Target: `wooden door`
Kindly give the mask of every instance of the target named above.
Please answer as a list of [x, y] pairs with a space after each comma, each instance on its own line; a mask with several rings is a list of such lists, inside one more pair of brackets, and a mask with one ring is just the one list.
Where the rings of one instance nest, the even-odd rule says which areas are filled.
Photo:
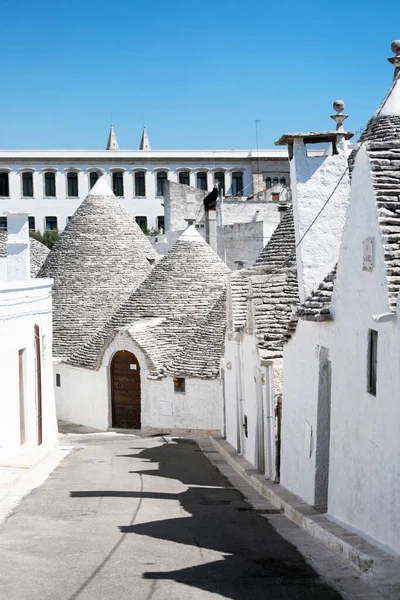
[[111, 365], [112, 426], [116, 428], [129, 429], [140, 429], [141, 425], [141, 399], [140, 366], [138, 360], [133, 354], [127, 351], [119, 351], [114, 355]]
[[26, 431], [25, 408], [25, 371], [24, 367], [25, 357], [25, 350], [19, 350], [18, 356], [19, 360], [19, 397], [20, 431], [20, 445], [22, 446], [26, 441]]

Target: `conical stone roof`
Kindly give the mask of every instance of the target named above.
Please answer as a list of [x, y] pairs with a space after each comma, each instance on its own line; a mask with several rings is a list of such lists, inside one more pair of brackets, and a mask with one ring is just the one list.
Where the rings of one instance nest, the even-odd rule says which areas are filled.
[[[149, 358], [155, 371], [166, 373], [178, 354], [193, 346], [190, 341], [194, 334], [198, 335], [198, 327], [207, 317], [220, 298], [225, 295], [228, 268], [192, 225], [183, 234], [163, 258], [159, 261], [145, 281], [117, 310], [105, 327], [84, 347], [77, 352], [70, 362], [77, 365], [93, 369], [98, 366], [103, 352], [116, 329], [123, 327], [129, 329], [132, 336]], [[217, 340], [214, 331], [210, 335], [210, 344], [215, 344], [219, 350], [223, 343], [224, 327], [219, 327], [220, 334]], [[185, 371], [190, 375], [191, 358], [190, 353], [186, 355]], [[194, 363], [193, 377], [200, 371]], [[221, 319], [225, 324], [225, 311]]]
[[[36, 277], [45, 260], [47, 256], [50, 251], [47, 246], [35, 239], [31, 237], [29, 238], [30, 248], [30, 273], [32, 278]], [[0, 231], [0, 258], [7, 256], [7, 233], [4, 231]]]
[[116, 309], [140, 284], [151, 271], [151, 266], [147, 257], [158, 257], [151, 245], [134, 220], [115, 196], [103, 179], [99, 179], [89, 194], [76, 211], [49, 254], [38, 276], [54, 278], [53, 297], [54, 341], [54, 356], [71, 356], [77, 349], [88, 341], [110, 318]]

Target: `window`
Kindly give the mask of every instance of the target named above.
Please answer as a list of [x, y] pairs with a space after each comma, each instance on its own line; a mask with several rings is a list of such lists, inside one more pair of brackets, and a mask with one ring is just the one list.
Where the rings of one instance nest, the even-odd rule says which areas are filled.
[[89, 189], [93, 189], [92, 188], [95, 184], [99, 178], [99, 173], [96, 171], [91, 171], [89, 175]]
[[157, 196], [163, 196], [163, 190], [164, 182], [165, 182], [167, 178], [167, 173], [164, 171], [160, 171], [162, 172], [157, 172]]
[[162, 233], [164, 233], [164, 216], [158, 216], [157, 219], [157, 230]]
[[71, 221], [72, 217], [73, 216], [68, 216], [66, 221], [67, 223], [67, 224]]
[[55, 173], [51, 172], [47, 172], [44, 174], [45, 188], [45, 197], [55, 197], [56, 195], [56, 188]]
[[280, 194], [278, 193], [272, 193], [272, 201], [279, 201], [280, 197]]
[[145, 172], [143, 171], [139, 171], [134, 174], [135, 180], [135, 196], [140, 197], [145, 197], [146, 195], [145, 176]]
[[145, 216], [136, 216], [135, 218], [136, 222], [145, 234], [147, 231], [147, 217]]
[[0, 216], [0, 231], [7, 231], [7, 217]]
[[0, 172], [0, 197], [9, 197], [9, 173], [7, 172]]
[[61, 377], [59, 373], [56, 373], [56, 385], [57, 387], [61, 387]]
[[272, 185], [272, 182], [270, 177], [267, 177], [265, 181], [266, 185], [266, 189], [270, 189]]
[[119, 171], [112, 173], [112, 181], [113, 193], [118, 197], [123, 197], [124, 195], [123, 174], [123, 172]]
[[240, 172], [233, 172], [232, 175], [232, 194], [235, 195], [242, 195], [243, 193], [243, 174]]
[[67, 196], [70, 197], [78, 197], [78, 173], [76, 172], [68, 172], [67, 175]]
[[33, 197], [33, 173], [31, 172], [23, 172], [22, 175], [22, 193], [23, 197]]
[[371, 395], [376, 395], [377, 373], [377, 352], [378, 332], [373, 330], [369, 330], [368, 354], [367, 375], [367, 390]]
[[31, 216], [28, 217], [29, 230], [31, 230], [35, 231], [35, 217]]
[[273, 179], [273, 183], [274, 187], [276, 184], [277, 186], [279, 182], [278, 177], [274, 177]]
[[281, 177], [280, 180], [280, 184], [284, 186], [286, 186], [286, 179], [285, 177]]
[[174, 392], [184, 393], [185, 391], [185, 378], [174, 377]]
[[203, 190], [207, 191], [207, 173], [205, 172], [198, 172], [197, 175], [197, 188]]
[[57, 217], [53, 216], [48, 216], [46, 217], [45, 218], [45, 229], [48, 230], [57, 230]]
[[225, 176], [224, 172], [215, 172], [214, 175], [214, 182], [217, 188], [222, 195], [225, 195]]
[[190, 185], [190, 173], [186, 171], [183, 171], [179, 173], [179, 183], [185, 185]]

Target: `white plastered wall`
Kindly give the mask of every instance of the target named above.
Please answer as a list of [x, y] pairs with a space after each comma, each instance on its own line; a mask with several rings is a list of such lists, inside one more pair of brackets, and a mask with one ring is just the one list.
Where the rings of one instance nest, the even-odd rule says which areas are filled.
[[[2, 384], [0, 394], [0, 456], [3, 463], [23, 451], [25, 456], [36, 452], [38, 439], [37, 422], [37, 391], [36, 378], [35, 325], [39, 325], [41, 348], [42, 396], [42, 449], [54, 446], [57, 442], [57, 424], [56, 420], [52, 373], [52, 323], [51, 290], [52, 280], [47, 279], [41, 280], [36, 279], [0, 283], [0, 375]], [[20, 397], [19, 374], [19, 350], [24, 350], [23, 363], [23, 384], [26, 442], [21, 447], [20, 430]]]
[[[295, 226], [296, 244], [301, 243], [297, 250], [297, 265], [299, 277], [299, 289], [300, 301], [304, 300], [336, 264], [348, 202], [349, 188], [349, 177], [347, 173], [343, 176], [347, 167], [348, 145], [344, 139], [338, 142], [338, 154], [334, 155], [314, 156], [309, 155], [302, 139], [294, 139], [294, 156], [290, 162], [292, 187], [292, 196]], [[319, 214], [332, 192], [332, 196], [321, 213]], [[317, 220], [313, 223], [318, 214]]]
[[332, 344], [333, 324], [329, 322], [314, 322], [304, 321], [300, 319], [291, 340], [285, 345], [284, 352], [283, 392], [282, 413], [281, 474], [280, 482], [285, 487], [311, 505], [315, 505], [316, 451], [320, 356], [321, 347], [330, 349]]
[[[357, 157], [353, 174], [350, 202], [340, 255], [335, 291], [335, 343], [333, 347], [332, 398], [330, 462], [328, 511], [335, 518], [352, 526], [400, 553], [400, 479], [399, 474], [400, 452], [399, 424], [400, 420], [399, 377], [400, 334], [398, 320], [381, 323], [374, 322], [371, 316], [389, 311], [386, 284], [386, 274], [375, 200], [370, 175], [370, 163], [365, 151], [362, 147]], [[368, 329], [378, 330], [378, 368], [376, 397], [367, 392]], [[374, 271], [363, 271], [363, 240], [371, 237], [375, 240]]]
[[144, 354], [128, 333], [122, 331], [117, 334], [104, 353], [100, 368], [96, 370], [84, 369], [61, 363], [55, 365], [55, 373], [59, 373], [61, 378], [61, 387], [55, 387], [58, 418], [96, 428], [105, 429], [111, 427], [110, 365], [112, 358], [117, 351], [126, 350], [133, 353], [139, 361], [141, 377], [141, 427], [177, 429], [222, 430], [222, 403], [220, 379], [208, 380], [186, 378], [184, 393], [174, 392], [173, 378], [149, 379], [150, 366]]

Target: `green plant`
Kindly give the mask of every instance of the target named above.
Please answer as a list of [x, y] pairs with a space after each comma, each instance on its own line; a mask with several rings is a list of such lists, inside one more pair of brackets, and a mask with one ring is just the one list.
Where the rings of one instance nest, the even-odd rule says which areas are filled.
[[31, 237], [42, 243], [43, 243], [43, 237], [40, 231], [39, 230], [35, 231], [34, 230], [30, 230], [29, 233], [30, 237]]
[[53, 247], [59, 236], [59, 234], [58, 230], [45, 230], [45, 231], [42, 237], [42, 242], [50, 249]]

